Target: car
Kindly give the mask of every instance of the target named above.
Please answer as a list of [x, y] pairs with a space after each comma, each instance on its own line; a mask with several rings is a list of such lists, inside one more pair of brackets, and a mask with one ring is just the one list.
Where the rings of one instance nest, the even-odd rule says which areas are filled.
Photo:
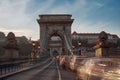
[[70, 70], [70, 62], [72, 58], [72, 55], [69, 55], [65, 57], [64, 61], [65, 69]]
[[63, 66], [64, 64], [65, 55], [60, 55], [58, 61], [60, 66]]
[[86, 58], [88, 58], [86, 56], [76, 55], [72, 57], [70, 63], [69, 64], [70, 68], [72, 71], [76, 71], [76, 67], [78, 66], [80, 62]]
[[77, 72], [78, 80], [82, 80], [80, 79], [85, 80], [120, 80], [120, 68], [119, 64], [118, 64], [111, 59], [109, 58], [98, 58], [94, 57], [96, 58], [87, 58], [82, 61], [79, 66], [78, 68], [77, 66]]

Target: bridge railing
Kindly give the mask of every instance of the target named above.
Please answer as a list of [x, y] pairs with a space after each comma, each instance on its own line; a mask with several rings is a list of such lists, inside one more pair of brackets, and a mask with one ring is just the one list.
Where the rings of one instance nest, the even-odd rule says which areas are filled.
[[33, 66], [31, 65], [36, 64], [41, 60], [39, 59], [35, 59], [31, 60], [20, 60], [16, 61], [6, 62], [0, 63], [0, 77], [9, 73], [15, 72], [29, 66]]

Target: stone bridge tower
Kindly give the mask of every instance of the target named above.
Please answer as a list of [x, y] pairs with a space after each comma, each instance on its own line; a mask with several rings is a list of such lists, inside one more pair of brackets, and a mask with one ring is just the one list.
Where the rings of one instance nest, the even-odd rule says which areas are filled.
[[40, 40], [41, 52], [45, 52], [48, 46], [48, 42], [50, 38], [54, 35], [56, 35], [60, 37], [62, 41], [62, 50], [66, 50], [70, 52], [72, 52], [72, 48], [71, 33], [71, 26], [73, 22], [73, 19], [71, 19], [72, 15], [66, 14], [57, 14], [53, 15], [39, 15], [40, 19], [37, 20], [39, 25], [40, 25]]

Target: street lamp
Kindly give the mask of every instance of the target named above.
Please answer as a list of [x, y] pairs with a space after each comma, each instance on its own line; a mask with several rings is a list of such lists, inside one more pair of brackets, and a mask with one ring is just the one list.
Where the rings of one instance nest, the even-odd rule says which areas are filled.
[[40, 50], [40, 46], [39, 44], [37, 51], [37, 56], [35, 57], [39, 58], [40, 56], [39, 57]]
[[40, 49], [40, 46], [38, 46], [38, 49]]
[[34, 48], [35, 44], [35, 43], [33, 42], [32, 44]]
[[35, 42], [33, 42], [32, 45], [33, 47], [32, 51], [35, 52]]
[[31, 54], [32, 62], [35, 57], [35, 43], [33, 42], [32, 44], [33, 48]]
[[81, 42], [78, 42], [78, 54], [81, 55], [81, 51], [80, 46], [81, 48]]
[[72, 46], [73, 50], [73, 54], [75, 52], [74, 48], [76, 47], [74, 46]]
[[81, 44], [82, 43], [78, 42], [78, 45], [81, 46]]

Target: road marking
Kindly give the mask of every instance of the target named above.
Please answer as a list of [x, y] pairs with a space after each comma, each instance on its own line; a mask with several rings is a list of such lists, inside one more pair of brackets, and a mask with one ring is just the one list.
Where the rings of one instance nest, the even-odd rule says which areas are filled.
[[61, 77], [60, 69], [59, 69], [57, 61], [56, 60], [57, 71], [58, 69], [59, 80], [62, 80]]

